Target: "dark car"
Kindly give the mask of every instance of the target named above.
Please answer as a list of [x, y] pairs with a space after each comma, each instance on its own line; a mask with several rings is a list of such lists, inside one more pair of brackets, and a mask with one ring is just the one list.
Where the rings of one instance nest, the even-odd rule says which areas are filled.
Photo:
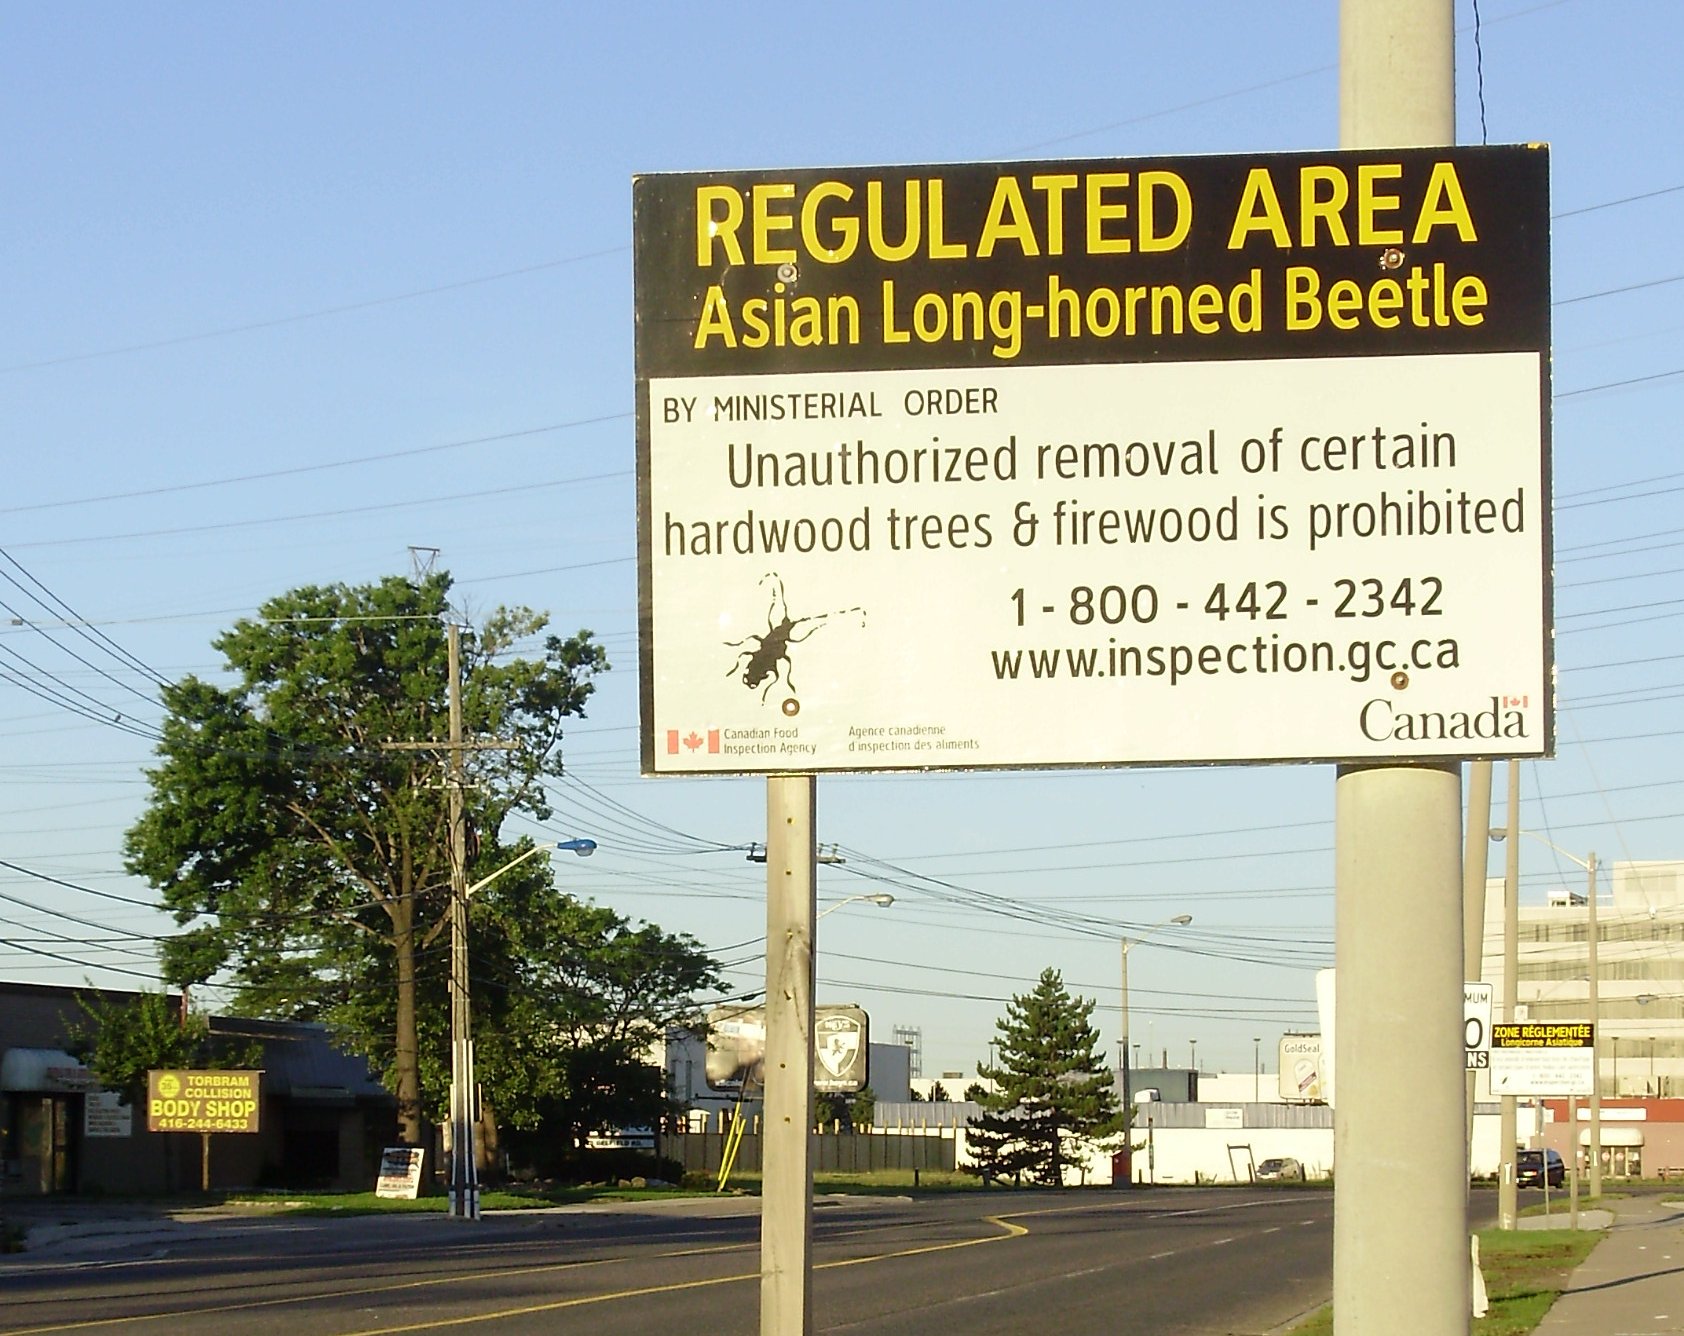
[[1553, 1149], [1538, 1150], [1520, 1150], [1517, 1156], [1516, 1181], [1518, 1187], [1538, 1187], [1546, 1185], [1559, 1186], [1563, 1183], [1566, 1171], [1562, 1156]]

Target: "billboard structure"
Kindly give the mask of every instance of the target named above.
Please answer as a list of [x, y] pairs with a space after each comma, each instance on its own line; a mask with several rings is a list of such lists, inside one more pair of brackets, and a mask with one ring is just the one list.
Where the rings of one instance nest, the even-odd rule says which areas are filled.
[[1541, 147], [1454, 148], [1278, 155], [656, 175], [635, 182], [642, 762], [650, 775], [1548, 755], [1554, 749], [1550, 616], [1548, 161]]
[[1277, 1067], [1279, 1097], [1284, 1102], [1316, 1103], [1324, 1100], [1322, 1068], [1325, 1048], [1322, 1034], [1282, 1034], [1278, 1044]]
[[[717, 1090], [736, 1090], [764, 1088], [767, 1015], [763, 1007], [724, 1006], [709, 1012], [705, 1072], [708, 1085]], [[855, 1004], [819, 1005], [814, 1012], [814, 1053], [813, 1090], [822, 1093], [853, 1093], [863, 1088], [869, 1081], [869, 1020], [866, 1012]]]

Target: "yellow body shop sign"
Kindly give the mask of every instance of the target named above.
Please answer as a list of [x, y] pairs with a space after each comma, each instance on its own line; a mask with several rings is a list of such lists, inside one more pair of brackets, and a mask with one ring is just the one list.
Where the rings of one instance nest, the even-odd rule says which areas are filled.
[[260, 1129], [260, 1070], [202, 1070], [156, 1071], [148, 1072], [147, 1126], [149, 1131], [213, 1133], [257, 1133]]

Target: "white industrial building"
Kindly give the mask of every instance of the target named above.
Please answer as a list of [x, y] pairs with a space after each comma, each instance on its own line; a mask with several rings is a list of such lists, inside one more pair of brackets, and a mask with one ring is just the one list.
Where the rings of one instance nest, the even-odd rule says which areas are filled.
[[[1518, 1021], [1597, 1021], [1599, 1082], [1602, 1096], [1684, 1096], [1684, 861], [1614, 862], [1598, 896], [1598, 1006], [1591, 1016], [1588, 961], [1588, 877], [1569, 878], [1547, 892], [1544, 904], [1521, 904], [1518, 909], [1517, 970]], [[1482, 978], [1493, 985], [1496, 1019], [1500, 1019], [1504, 994], [1504, 880], [1494, 877], [1487, 883]]]

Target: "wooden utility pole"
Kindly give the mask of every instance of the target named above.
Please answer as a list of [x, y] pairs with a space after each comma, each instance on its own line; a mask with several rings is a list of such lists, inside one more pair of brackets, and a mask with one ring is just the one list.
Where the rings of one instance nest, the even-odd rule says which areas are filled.
[[814, 927], [816, 919], [815, 776], [775, 775], [767, 777], [767, 950], [764, 1167], [761, 1252], [761, 1331], [764, 1336], [803, 1336], [812, 1331], [812, 1188]]
[[464, 738], [460, 626], [448, 624], [448, 739], [442, 742], [388, 742], [385, 749], [441, 751], [445, 752], [449, 826], [450, 907], [449, 916], [451, 932], [449, 985], [451, 1044], [449, 1215], [454, 1218], [479, 1220], [480, 1196], [475, 1138], [475, 1075], [471, 1028], [467, 912], [468, 900], [464, 754], [470, 750], [514, 750], [515, 744], [496, 741], [470, 741]]

